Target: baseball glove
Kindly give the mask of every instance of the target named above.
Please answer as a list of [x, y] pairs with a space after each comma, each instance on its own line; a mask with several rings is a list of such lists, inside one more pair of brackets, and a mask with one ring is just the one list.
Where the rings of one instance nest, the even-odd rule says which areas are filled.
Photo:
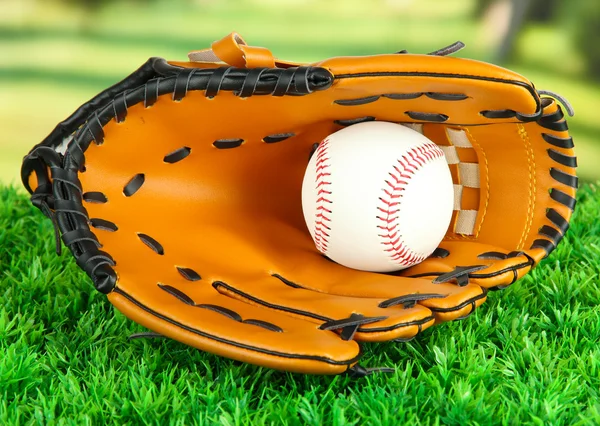
[[[61, 239], [100, 292], [123, 314], [154, 332], [208, 352], [250, 363], [293, 372], [333, 374], [349, 371], [364, 375], [373, 371], [357, 364], [362, 353], [358, 342], [408, 340], [433, 324], [466, 317], [485, 301], [488, 290], [502, 289], [520, 279], [555, 248], [566, 232], [574, 208], [577, 183], [573, 146], [559, 101], [571, 111], [566, 101], [549, 92], [537, 91], [533, 84], [518, 74], [490, 64], [447, 56], [462, 47], [459, 43], [424, 56], [403, 52], [361, 57], [338, 57], [306, 65], [275, 59], [268, 49], [248, 46], [238, 34], [231, 34], [204, 50], [191, 52], [189, 62], [170, 62], [153, 57], [137, 71], [83, 105], [25, 157], [21, 177], [35, 205], [55, 223], [58, 250]], [[421, 263], [397, 273], [371, 273], [350, 269], [334, 263], [315, 248], [301, 211], [301, 185], [309, 157], [321, 139], [343, 127], [373, 119], [404, 124], [424, 134], [443, 149], [454, 180], [454, 214], [448, 233], [434, 254]], [[402, 227], [424, 227], [428, 224], [410, 223], [381, 233], [402, 233]]]

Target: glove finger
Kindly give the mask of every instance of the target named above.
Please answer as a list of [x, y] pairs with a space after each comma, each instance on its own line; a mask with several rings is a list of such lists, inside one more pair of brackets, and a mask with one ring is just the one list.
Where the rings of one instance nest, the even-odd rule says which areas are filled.
[[215, 281], [212, 286], [218, 291], [233, 298], [281, 312], [313, 322], [323, 329], [342, 331], [349, 326], [357, 326], [351, 332], [356, 340], [369, 341], [384, 341], [396, 339], [411, 339], [420, 331], [434, 324], [434, 317], [430, 309], [418, 304], [408, 296], [404, 302], [386, 305], [386, 299], [378, 298], [353, 297], [328, 294], [303, 288], [292, 280], [277, 274], [252, 281], [240, 279], [232, 281]]
[[[191, 268], [209, 282], [222, 281], [246, 282], [263, 276], [277, 274], [313, 292], [357, 298], [378, 298], [379, 302], [413, 294], [431, 294], [430, 298], [419, 297], [418, 305], [432, 311], [437, 321], [446, 321], [465, 317], [485, 300], [485, 292], [477, 285], [460, 286], [453, 283], [434, 284], [431, 279], [412, 279], [385, 274], [357, 271], [332, 262], [319, 254], [306, 233], [283, 223], [266, 219], [255, 221], [254, 227], [244, 226], [245, 222], [225, 224], [219, 227], [215, 222], [205, 226], [199, 224], [193, 230], [186, 226], [187, 221], [161, 226], [154, 221], [144, 217], [123, 217], [118, 222], [119, 232], [113, 232], [98, 228], [98, 238], [109, 253], [137, 253], [133, 257], [128, 255], [116, 256], [117, 265], [116, 269], [122, 276], [139, 274], [139, 264], [153, 264], [152, 276], [155, 280], [169, 282], [173, 276], [179, 276], [178, 270]], [[418, 332], [418, 325], [425, 326], [430, 312], [408, 310], [402, 313], [409, 323], [416, 321], [404, 338]], [[160, 256], [143, 245], [136, 231], [141, 228], [156, 241], [160, 242], [164, 254]], [[107, 211], [107, 204], [89, 204], [88, 209], [96, 217], [100, 217], [112, 223], [115, 207]], [[196, 241], [219, 241], [210, 250], [199, 253], [189, 249]], [[269, 300], [275, 297], [275, 291], [261, 290], [259, 285], [249, 291], [261, 300]], [[184, 236], [186, 243], [164, 244], [174, 235]], [[232, 260], [236, 262], [236, 275], [232, 276], [231, 266]], [[123, 201], [116, 198], [113, 204], [119, 205]], [[258, 247], [250, 242], [261, 243]], [[303, 310], [311, 311], [306, 306]]]
[[[214, 230], [220, 228], [205, 229], [204, 238], [223, 242], [207, 256], [188, 250], [180, 250], [186, 246], [173, 248], [169, 245], [163, 247], [164, 253], [161, 257], [146, 248], [132, 232], [130, 238], [119, 237], [115, 232], [103, 232], [101, 242], [108, 248], [118, 245], [121, 252], [137, 253], [136, 258], [118, 257], [116, 269], [121, 276], [134, 276], [140, 273], [138, 264], [153, 264], [155, 269], [148, 271], [148, 280], [166, 283], [180, 282], [186, 284], [185, 275], [202, 277], [203, 286], [190, 288], [188, 279], [186, 291], [191, 291], [194, 300], [203, 295], [194, 293], [204, 291], [204, 287], [214, 288], [227, 295], [306, 319], [321, 325], [326, 322], [348, 318], [353, 314], [360, 314], [369, 318], [381, 317], [377, 322], [361, 325], [355, 338], [359, 340], [376, 341], [398, 339], [409, 339], [434, 323], [434, 317], [430, 309], [423, 304], [417, 304], [410, 297], [381, 309], [379, 305], [389, 299], [410, 295], [398, 283], [409, 279], [356, 271], [330, 262], [318, 254], [298, 249], [306, 246], [303, 235], [301, 246], [296, 238], [290, 238], [288, 245], [278, 249], [286, 255], [274, 252], [269, 261], [262, 258], [265, 254], [244, 243], [248, 231], [238, 230], [228, 233], [221, 232], [212, 237]], [[365, 284], [374, 283], [383, 277], [390, 282], [385, 291], [356, 294], [328, 294], [326, 285], [322, 286], [314, 281], [334, 282], [335, 277], [328, 276], [334, 271], [345, 270], [344, 276], [339, 277], [350, 285], [357, 276], [369, 274], [372, 278]], [[307, 280], [296, 280], [294, 276], [297, 271], [290, 267], [281, 267], [275, 264], [288, 259], [293, 266], [303, 265], [302, 270], [308, 273]], [[184, 230], [178, 230], [176, 224], [170, 228], [161, 230], [152, 228], [152, 235], [159, 240], [164, 240], [163, 233], [177, 233], [185, 236]], [[226, 266], [233, 259], [238, 259], [238, 271], [235, 275]], [[468, 314], [471, 308], [467, 306], [463, 310], [448, 313], [453, 317]], [[311, 254], [306, 258], [297, 258], [295, 251]], [[235, 246], [237, 251], [226, 253], [220, 249]], [[319, 263], [329, 268], [330, 263], [334, 268], [326, 271], [320, 268]], [[431, 297], [445, 297], [445, 294], [434, 293]], [[122, 221], [120, 230], [126, 229], [126, 222]], [[276, 229], [268, 235], [281, 235]], [[288, 237], [301, 234], [286, 232]], [[409, 284], [417, 290], [418, 282]], [[224, 274], [216, 271], [228, 270]], [[265, 266], [257, 268], [257, 263]], [[301, 288], [306, 281], [306, 289]], [[293, 284], [295, 280], [302, 284]]]
[[132, 281], [125, 277], [119, 281], [118, 286], [107, 297], [126, 316], [151, 330], [207, 352], [254, 364], [288, 371], [323, 374], [338, 374], [353, 366], [360, 356], [360, 348], [355, 341], [342, 339], [336, 332], [321, 329], [314, 323], [258, 307], [224, 296], [202, 281], [191, 283], [182, 278], [178, 283], [175, 279], [171, 284], [157, 283], [149, 274], [141, 274]]
[[357, 298], [370, 298], [385, 299], [384, 306], [390, 306], [396, 303], [402, 304], [405, 299], [409, 304], [413, 302], [431, 310], [437, 322], [447, 321], [466, 317], [485, 301], [487, 291], [476, 284], [459, 285], [451, 282], [435, 283], [430, 279], [409, 278], [388, 274], [359, 271], [344, 267], [332, 261], [313, 251], [299, 250], [294, 256], [295, 261], [291, 261], [288, 257], [280, 259], [279, 270], [282, 277], [294, 277], [294, 283], [304, 288], [335, 295], [346, 296]]
[[467, 282], [476, 284], [489, 289], [501, 289], [513, 283], [526, 274], [534, 266], [534, 260], [524, 252], [516, 251], [510, 252], [499, 247], [476, 242], [458, 241], [443, 241], [432, 256], [419, 264], [400, 272], [399, 275], [407, 277], [433, 278], [437, 282]]

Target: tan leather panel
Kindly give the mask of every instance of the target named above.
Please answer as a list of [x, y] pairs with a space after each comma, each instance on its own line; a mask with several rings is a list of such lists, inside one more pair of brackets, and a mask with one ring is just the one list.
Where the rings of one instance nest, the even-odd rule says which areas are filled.
[[[514, 189], [510, 191], [496, 192], [494, 197], [490, 197], [488, 208], [481, 209], [480, 215], [486, 214], [481, 237], [482, 242], [488, 240], [497, 243], [509, 250], [516, 249], [524, 231], [525, 222], [520, 230], [508, 229], [501, 221], [506, 220], [505, 211], [502, 206], [515, 205], [511, 211], [515, 218], [527, 219], [528, 202], [521, 202], [528, 197], [528, 187], [520, 186], [521, 179], [527, 179], [529, 169], [527, 161], [528, 146], [521, 138], [514, 125], [506, 124], [494, 126], [477, 126], [469, 129], [470, 134], [474, 136], [475, 142], [485, 141], [483, 148], [491, 174], [489, 186], [493, 191], [494, 185], [501, 185]], [[217, 164], [210, 160], [210, 156], [224, 156], [234, 172], [248, 167], [248, 159], [252, 149], [264, 135], [297, 130], [299, 126], [291, 130], [289, 126], [276, 125], [266, 118], [276, 113], [271, 105], [264, 114], [256, 118], [256, 128], [263, 130], [258, 132], [245, 128], [234, 129], [242, 126], [235, 122], [225, 126], [218, 125], [212, 128], [202, 128], [202, 135], [209, 143], [211, 139], [243, 137], [247, 138], [246, 144], [235, 150], [217, 150], [212, 147], [202, 154], [204, 161], [198, 163], [198, 168], [202, 168], [207, 175], [218, 175], [224, 187], [235, 189], [236, 185], [232, 183], [227, 184], [226, 179], [238, 179], [237, 175], [230, 173], [224, 173], [210, 169]], [[324, 135], [337, 127], [332, 123], [323, 122], [321, 125], [315, 124], [310, 131], [314, 136], [303, 143], [286, 143], [282, 145], [275, 144], [255, 152], [262, 157], [259, 161], [269, 167], [264, 167], [251, 160], [252, 170], [259, 170], [266, 182], [254, 189], [251, 197], [243, 197], [244, 203], [252, 203], [252, 200], [278, 200], [277, 196], [267, 198], [258, 196], [256, 188], [269, 187], [271, 182], [282, 180], [274, 160], [269, 162], [266, 151], [270, 151], [281, 162], [280, 150], [291, 150], [289, 155], [305, 157], [311, 143], [321, 140]], [[161, 110], [159, 115], [173, 115], [173, 121], [182, 123], [175, 128], [184, 129], [186, 120], [193, 121], [193, 109], [186, 110], [182, 105], [194, 103], [211, 102], [214, 106], [206, 115], [206, 121], [218, 124], [224, 118], [224, 113], [219, 110], [219, 102], [229, 97], [240, 106], [237, 112], [243, 116], [250, 113], [252, 102], [261, 103], [269, 97], [257, 97], [240, 100], [225, 92], [214, 100], [208, 100], [198, 93], [191, 93], [180, 103], [174, 103], [168, 100], [160, 100]], [[160, 121], [152, 116], [152, 111], [158, 109], [158, 104], [142, 113], [148, 116], [143, 127], [135, 130], [145, 142], [155, 140], [160, 144], [160, 150], [166, 154], [180, 147], [193, 136], [175, 136], [169, 127], [167, 135], [157, 137], [161, 131]], [[109, 154], [106, 159], [99, 157], [97, 162], [111, 164], [110, 169], [100, 181], [113, 180], [120, 176], [117, 186], [122, 187], [135, 172], [143, 172], [143, 170], [125, 172], [124, 166], [114, 159], [122, 155], [126, 162], [130, 162], [129, 157], [143, 155], [138, 148], [128, 148], [128, 152], [121, 154]], [[286, 175], [288, 179], [268, 189], [276, 192], [278, 187], [282, 187], [282, 195], [293, 188], [288, 186], [295, 181], [294, 191], [298, 191], [304, 164], [297, 162], [297, 168], [287, 166]], [[181, 177], [173, 173], [178, 165], [163, 165], [158, 168], [157, 181], [164, 185], [171, 179], [184, 182], [188, 172], [180, 168]], [[293, 217], [297, 227], [303, 228], [298, 202], [291, 198], [289, 203], [285, 203], [286, 213]], [[201, 196], [207, 191], [203, 189], [202, 179], [185, 189]], [[231, 194], [227, 198], [223, 192], [220, 196], [223, 202], [233, 201], [239, 204], [241, 200]], [[164, 196], [180, 199], [176, 186]], [[110, 135], [110, 126], [125, 126], [129, 120], [124, 124], [108, 123], [106, 133]], [[130, 108], [129, 115], [134, 115], [141, 106], [137, 105]], [[501, 145], [493, 135], [498, 133], [504, 135]], [[94, 164], [88, 161], [88, 174], [93, 171]], [[210, 198], [219, 197], [211, 187]], [[291, 98], [284, 98], [272, 103], [283, 103]], [[95, 147], [91, 147], [87, 154], [93, 156]], [[109, 136], [104, 145], [98, 148], [99, 153], [110, 140]], [[147, 142], [145, 146], [147, 152], [153, 148]], [[185, 212], [194, 212], [194, 207], [190, 206]], [[280, 209], [285, 207], [279, 204], [273, 208]], [[186, 162], [192, 165], [191, 156]], [[210, 209], [210, 206], [203, 206], [203, 210]], [[482, 191], [486, 189], [488, 185], [482, 185]], [[489, 211], [501, 213], [495, 216]], [[187, 220], [184, 213], [182, 220]], [[151, 223], [155, 224], [154, 219], [150, 219]], [[506, 128], [499, 131], [500, 126]], [[503, 162], [498, 159], [507, 158]], [[169, 114], [170, 108], [174, 113]]]

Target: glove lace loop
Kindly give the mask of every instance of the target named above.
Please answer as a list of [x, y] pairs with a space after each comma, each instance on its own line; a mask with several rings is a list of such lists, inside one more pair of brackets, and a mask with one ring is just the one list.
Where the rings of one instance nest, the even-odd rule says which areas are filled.
[[464, 43], [460, 41], [458, 41], [450, 45], [437, 50], [428, 54], [428, 55], [435, 56], [447, 56], [455, 53], [461, 50], [465, 47]]
[[545, 95], [550, 97], [556, 100], [562, 104], [566, 110], [568, 115], [572, 118], [575, 114], [574, 109], [569, 101], [564, 97], [552, 91], [538, 90], [538, 94], [541, 96]]

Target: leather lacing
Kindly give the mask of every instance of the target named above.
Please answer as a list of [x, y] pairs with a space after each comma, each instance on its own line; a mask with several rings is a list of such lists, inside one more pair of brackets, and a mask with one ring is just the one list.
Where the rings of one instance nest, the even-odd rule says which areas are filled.
[[[144, 66], [121, 82], [103, 92], [78, 109], [74, 114], [55, 128], [53, 132], [26, 157], [22, 169], [22, 179], [25, 186], [32, 193], [31, 202], [51, 219], [54, 227], [57, 253], [61, 254], [61, 230], [63, 243], [70, 248], [79, 265], [92, 279], [96, 288], [105, 294], [112, 291], [116, 283], [115, 262], [109, 254], [100, 250], [101, 244], [90, 230], [90, 226], [116, 231], [117, 225], [101, 219], [90, 219], [82, 203], [83, 199], [103, 203], [108, 201], [102, 193], [83, 193], [77, 174], [85, 169], [85, 152], [92, 142], [101, 145], [104, 141], [104, 126], [114, 118], [118, 123], [126, 120], [128, 108], [142, 102], [146, 108], [151, 107], [160, 96], [171, 93], [173, 101], [181, 101], [189, 91], [204, 91], [204, 95], [209, 98], [217, 96], [220, 91], [229, 91], [240, 97], [247, 97], [257, 95], [288, 96], [300, 96], [330, 87], [333, 82], [332, 74], [324, 68], [305, 66], [282, 69], [241, 69], [230, 67], [211, 69], [183, 68], [171, 65], [161, 58], [152, 58]], [[134, 176], [124, 188], [125, 196], [133, 196], [144, 183], [144, 175], [140, 173]], [[181, 160], [191, 153], [191, 148], [184, 147], [165, 156], [164, 161], [173, 163]], [[138, 234], [139, 239], [157, 253], [161, 254], [165, 251], [158, 241], [145, 234]], [[238, 147], [244, 140], [220, 140], [213, 143], [220, 148]], [[275, 143], [291, 137], [292, 133], [264, 136], [265, 143]], [[54, 149], [74, 133], [73, 139], [63, 155]], [[29, 174], [36, 172], [38, 184], [34, 192], [29, 185]]]
[[[531, 249], [542, 248], [546, 253], [546, 257], [553, 251], [564, 236], [569, 227], [568, 221], [555, 209], [549, 208], [546, 213], [546, 217], [555, 226], [544, 225], [538, 231], [539, 235], [545, 238], [537, 239], [532, 243]], [[557, 110], [553, 113], [541, 116], [538, 122], [539, 126], [555, 131], [565, 131], [569, 129], [561, 107], [557, 104]], [[551, 168], [549, 172], [554, 181], [562, 185], [574, 188], [578, 187], [578, 177], [565, 173], [558, 169]], [[552, 188], [549, 193], [552, 199], [573, 211], [577, 200], [557, 188]], [[574, 148], [572, 137], [562, 138], [546, 133], [542, 133], [542, 138], [551, 146], [567, 149]], [[576, 157], [566, 156], [551, 148], [547, 150], [549, 157], [558, 164], [570, 167], [577, 167]], [[550, 95], [561, 102], [571, 117], [574, 113], [572, 107], [565, 99], [551, 92], [541, 91], [539, 93]], [[545, 102], [550, 101], [546, 97]]]

